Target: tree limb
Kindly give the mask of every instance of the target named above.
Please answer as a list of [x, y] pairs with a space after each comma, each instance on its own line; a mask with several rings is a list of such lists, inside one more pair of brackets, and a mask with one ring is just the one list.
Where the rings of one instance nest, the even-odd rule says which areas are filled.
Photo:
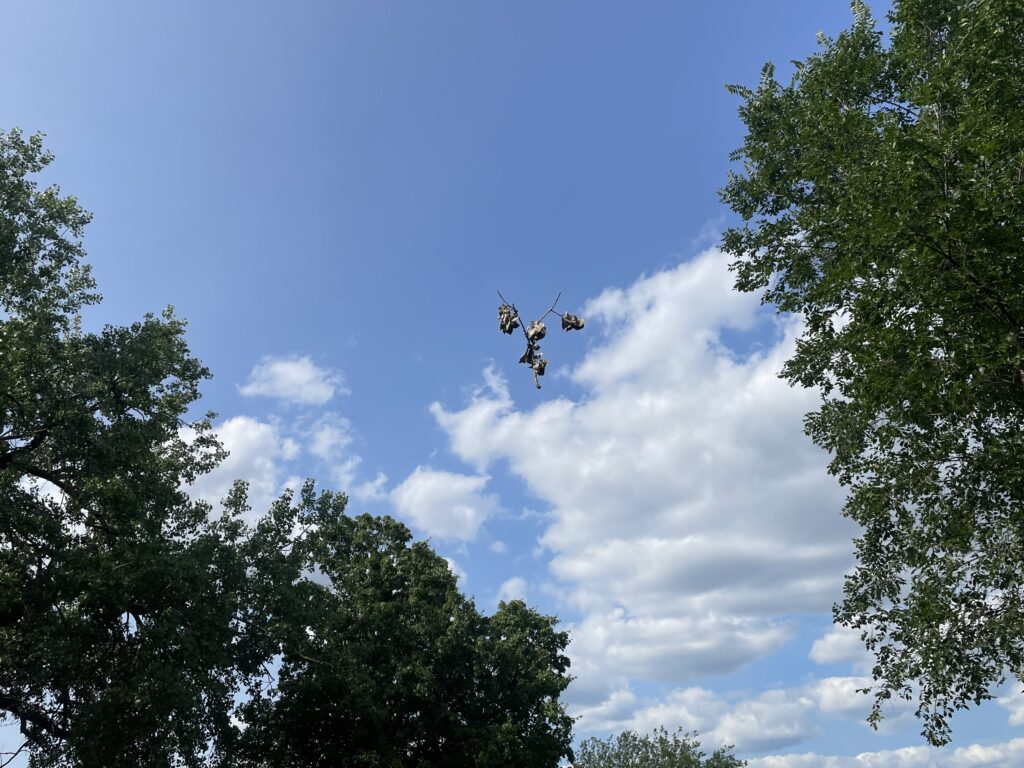
[[71, 737], [70, 731], [59, 723], [49, 714], [39, 707], [28, 703], [16, 697], [0, 693], [0, 709], [6, 710], [22, 721], [22, 733], [33, 739], [32, 735], [26, 728], [26, 722], [54, 737], [65, 740]]
[[26, 444], [0, 454], [0, 470], [7, 469], [20, 455], [30, 453], [42, 445], [49, 433], [48, 428], [44, 428], [35, 434], [31, 440]]

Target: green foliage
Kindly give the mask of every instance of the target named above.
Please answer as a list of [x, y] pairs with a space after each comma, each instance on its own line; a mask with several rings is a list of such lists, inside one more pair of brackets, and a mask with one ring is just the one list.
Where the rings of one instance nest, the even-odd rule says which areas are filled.
[[[169, 311], [130, 326], [82, 332], [77, 312], [98, 300], [78, 241], [90, 216], [55, 188], [39, 189], [31, 178], [51, 161], [38, 136], [25, 140], [17, 131], [0, 135], [0, 712], [19, 723], [37, 765], [168, 765], [168, 754], [194, 766], [225, 727], [233, 682], [238, 673], [231, 644], [245, 569], [236, 546], [241, 528], [231, 517], [208, 523], [206, 507], [192, 503], [179, 486], [211, 466], [219, 454], [206, 420], [187, 425], [182, 419], [207, 371], [188, 353], [181, 323]], [[190, 443], [182, 438], [184, 426], [197, 437]]]
[[573, 768], [741, 768], [747, 764], [733, 755], [730, 747], [723, 747], [708, 755], [700, 750], [700, 743], [694, 734], [685, 733], [680, 730], [670, 735], [662, 726], [651, 734], [642, 736], [633, 731], [626, 731], [615, 737], [609, 737], [605, 740], [590, 738], [581, 742]]
[[850, 490], [844, 512], [864, 529], [855, 543], [859, 563], [834, 614], [839, 622], [859, 629], [876, 656], [873, 723], [878, 723], [881, 703], [894, 696], [917, 700], [925, 736], [935, 745], [949, 741], [952, 712], [983, 700], [1008, 673], [1019, 679], [1024, 671], [1024, 244], [1024, 6], [1017, 0], [896, 0], [889, 43], [885, 42], [863, 4], [855, 3], [854, 25], [801, 63], [787, 86], [777, 82], [769, 65], [756, 89], [731, 87], [744, 101], [740, 113], [748, 129], [744, 144], [733, 157], [743, 163], [721, 194], [746, 223], [724, 235], [741, 291], [758, 290], [781, 311], [803, 313], [805, 329], [783, 373], [791, 382], [823, 390], [823, 405], [806, 419], [807, 434], [832, 454], [830, 469]]
[[16, 131], [0, 135], [0, 723], [16, 722], [34, 766], [125, 767], [302, 765], [429, 766], [555, 766], [569, 751], [571, 721], [556, 700], [567, 684], [566, 634], [554, 631], [554, 621], [513, 602], [485, 618], [460, 594], [445, 562], [390, 518], [345, 517], [345, 495], [316, 492], [309, 481], [297, 498], [288, 492], [252, 527], [242, 522], [249, 509], [244, 482], [234, 485], [217, 520], [182, 489], [224, 456], [206, 419], [185, 420], [208, 371], [188, 353], [183, 323], [169, 311], [128, 326], [83, 332], [78, 312], [98, 301], [79, 240], [89, 215], [55, 188], [39, 189], [32, 178], [51, 161], [39, 137], [24, 138]]
[[278, 629], [283, 657], [275, 689], [242, 707], [246, 725], [241, 763], [256, 766], [556, 766], [569, 752], [571, 721], [556, 700], [568, 683], [567, 634], [554, 631], [554, 619], [538, 615], [518, 601], [501, 605], [493, 617], [482, 616], [460, 592], [446, 562], [421, 541], [410, 545], [410, 531], [391, 518], [341, 516], [339, 507], [299, 516], [298, 525], [314, 527], [317, 532], [301, 545], [307, 553], [306, 568], [315, 569], [319, 578], [297, 584], [296, 614]]

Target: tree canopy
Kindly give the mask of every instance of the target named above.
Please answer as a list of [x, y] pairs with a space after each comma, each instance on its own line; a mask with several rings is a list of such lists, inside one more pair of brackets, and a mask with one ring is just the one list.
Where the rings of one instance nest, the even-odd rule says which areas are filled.
[[459, 592], [449, 565], [423, 542], [411, 544], [408, 529], [388, 517], [345, 517], [327, 505], [298, 521], [319, 530], [306, 549], [308, 567], [317, 569], [321, 578], [300, 583], [296, 613], [278, 629], [283, 659], [275, 689], [270, 697], [255, 697], [243, 708], [245, 765], [263, 766], [462, 766], [477, 768], [508, 766], [555, 766], [570, 753], [571, 721], [557, 700], [568, 683], [567, 634], [554, 631], [555, 619], [538, 615], [519, 601], [501, 604], [493, 616], [484, 616]]
[[684, 733], [682, 729], [670, 735], [663, 726], [649, 734], [641, 735], [633, 731], [626, 731], [606, 739], [588, 738], [581, 743], [573, 764], [574, 768], [741, 768], [747, 764], [733, 755], [731, 747], [722, 747], [708, 755], [700, 749], [700, 743], [695, 734]]
[[346, 496], [305, 485], [300, 494], [286, 493], [251, 526], [246, 484], [237, 483], [218, 511], [189, 497], [186, 487], [224, 456], [210, 425], [213, 415], [189, 419], [207, 370], [187, 349], [184, 323], [169, 310], [125, 327], [85, 331], [80, 312], [99, 300], [80, 243], [89, 214], [55, 187], [40, 189], [34, 178], [51, 160], [39, 137], [0, 132], [0, 722], [16, 722], [32, 766], [227, 766], [294, 765], [429, 766], [555, 766], [569, 751], [571, 722], [557, 699], [568, 683], [567, 634], [555, 631], [555, 621], [513, 601], [486, 618], [459, 591], [447, 563], [394, 519], [345, 515]]
[[745, 224], [724, 234], [740, 291], [762, 290], [764, 301], [804, 317], [803, 333], [782, 374], [795, 384], [820, 388], [824, 402], [805, 419], [808, 434], [831, 454], [830, 470], [850, 490], [844, 512], [863, 528], [855, 543], [857, 566], [834, 613], [838, 622], [858, 629], [875, 656], [872, 722], [878, 723], [881, 703], [894, 696], [917, 701], [925, 735], [935, 745], [949, 741], [952, 712], [984, 700], [1008, 674], [1020, 679], [1024, 670], [1024, 201], [1024, 6], [1017, 0], [896, 0], [887, 40], [862, 3], [854, 3], [854, 24], [835, 39], [821, 38], [819, 52], [798, 63], [788, 84], [780, 83], [767, 65], [756, 89], [733, 86], [748, 134], [734, 158], [742, 163], [721, 194]]
[[128, 326], [84, 333], [78, 316], [83, 307], [98, 301], [80, 241], [89, 214], [54, 187], [39, 189], [32, 178], [51, 161], [38, 136], [25, 139], [17, 131], [0, 135], [0, 710], [19, 722], [35, 763], [159, 765], [158, 755], [176, 754], [192, 765], [224, 729], [237, 666], [232, 645], [245, 566], [236, 547], [241, 528], [231, 518], [209, 523], [206, 506], [192, 502], [181, 488], [219, 456], [205, 419], [188, 424], [197, 439], [183, 440], [184, 416], [208, 371], [187, 352], [183, 323], [169, 311]]

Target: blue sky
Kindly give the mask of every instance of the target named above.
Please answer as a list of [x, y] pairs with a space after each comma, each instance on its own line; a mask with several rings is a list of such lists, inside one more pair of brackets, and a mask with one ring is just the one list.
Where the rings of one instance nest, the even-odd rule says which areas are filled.
[[[0, 52], [0, 126], [45, 132], [57, 159], [49, 175], [96, 215], [85, 240], [105, 301], [87, 321], [125, 323], [172, 303], [190, 322], [190, 345], [214, 372], [200, 406], [214, 410], [231, 459], [195, 491], [215, 499], [236, 475], [251, 480], [257, 506], [305, 475], [351, 493], [351, 510], [396, 514], [447, 557], [482, 610], [512, 596], [560, 616], [573, 635], [574, 683], [567, 696], [580, 736], [660, 725], [700, 729], [708, 746], [729, 741], [757, 767], [1017, 765], [1024, 757], [1024, 700], [1007, 687], [998, 701], [958, 717], [950, 749], [926, 749], [907, 710], [895, 710], [880, 734], [862, 724], [868, 703], [853, 692], [866, 667], [855, 640], [830, 626], [856, 531], [838, 515], [843, 495], [824, 471], [826, 460], [799, 432], [815, 393], [792, 391], [774, 377], [797, 330], [733, 291], [715, 234], [733, 219], [716, 198], [743, 130], [725, 83], [753, 84], [766, 60], [786, 65], [813, 52], [817, 31], [835, 34], [851, 20], [845, 1], [562, 3], [62, 3], [18, 0], [4, 4], [4, 44]], [[587, 316], [582, 335], [552, 329], [544, 347], [551, 364], [540, 392], [517, 360], [521, 343], [497, 333], [497, 288], [533, 317], [562, 292], [560, 306]]]

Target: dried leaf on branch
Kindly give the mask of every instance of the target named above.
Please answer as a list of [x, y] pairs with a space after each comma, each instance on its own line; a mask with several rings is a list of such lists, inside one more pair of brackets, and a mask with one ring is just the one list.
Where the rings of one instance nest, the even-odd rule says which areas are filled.
[[518, 315], [513, 307], [504, 303], [499, 308], [498, 314], [499, 324], [499, 330], [505, 334], [512, 334], [516, 328], [520, 326]]
[[[558, 314], [556, 307], [561, 294], [559, 293], [551, 307], [538, 319], [524, 325], [520, 319], [519, 312], [515, 305], [505, 299], [499, 290], [498, 294], [502, 301], [498, 311], [499, 329], [502, 333], [511, 334], [517, 327], [522, 329], [527, 342], [526, 350], [519, 359], [519, 363], [529, 366], [532, 370], [536, 388], [541, 389], [539, 377], [543, 376], [549, 361], [543, 357], [539, 342], [546, 337], [547, 328], [543, 320], [550, 314]], [[563, 330], [581, 330], [584, 326], [583, 319], [567, 311], [560, 317]]]
[[582, 330], [584, 327], [584, 320], [575, 315], [571, 314], [567, 310], [561, 318], [561, 326], [564, 331], [573, 330]]

